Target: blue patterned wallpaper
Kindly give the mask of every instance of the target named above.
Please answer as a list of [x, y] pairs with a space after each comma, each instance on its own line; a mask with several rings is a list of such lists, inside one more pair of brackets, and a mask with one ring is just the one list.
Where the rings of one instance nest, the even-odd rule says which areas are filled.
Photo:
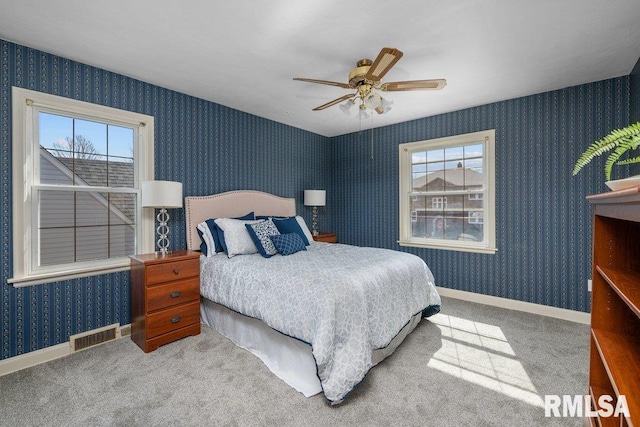
[[[636, 123], [640, 121], [640, 58], [636, 64], [630, 75], [631, 98], [630, 101], [630, 123]], [[640, 164], [635, 164], [630, 166], [630, 174], [635, 175], [640, 174]], [[640, 147], [634, 155], [635, 156], [640, 156]]]
[[631, 87], [630, 112], [630, 121], [633, 123], [640, 121], [640, 58], [635, 66], [630, 75]]
[[[298, 199], [298, 211], [308, 213], [301, 204], [303, 189], [327, 187], [327, 208], [321, 212], [321, 229], [337, 231], [341, 242], [406, 250], [422, 257], [430, 264], [441, 286], [584, 311], [588, 310], [588, 295], [585, 289], [590, 267], [591, 213], [584, 196], [604, 190], [600, 165], [594, 165], [573, 179], [569, 169], [586, 144], [614, 127], [626, 125], [630, 113], [640, 120], [637, 77], [625, 77], [493, 104], [330, 139], [163, 88], [18, 45], [0, 40], [0, 215], [1, 282], [0, 360], [67, 341], [70, 335], [115, 322], [129, 323], [129, 272], [90, 277], [16, 289], [5, 283], [12, 273], [11, 209], [11, 89], [12, 85], [152, 115], [156, 117], [156, 178], [184, 182], [184, 195], [202, 195], [241, 188], [256, 189]], [[484, 255], [399, 247], [396, 243], [398, 232], [398, 170], [397, 147], [399, 143], [488, 129], [497, 128], [497, 255]], [[180, 210], [172, 211], [172, 247], [185, 247], [184, 213]]]
[[[184, 186], [184, 195], [203, 195], [238, 189], [254, 189], [299, 199], [299, 212], [306, 212], [302, 205], [303, 189], [324, 186], [324, 157], [327, 138], [196, 98], [15, 44], [0, 40], [0, 199], [0, 249], [2, 253], [0, 304], [2, 311], [0, 326], [0, 360], [67, 341], [70, 335], [116, 322], [130, 324], [128, 272], [117, 273], [16, 289], [5, 283], [12, 273], [11, 94], [11, 87], [16, 86], [155, 116], [155, 158], [156, 178], [180, 181]], [[182, 210], [172, 210], [171, 239], [172, 247], [185, 247], [184, 214]]]
[[[439, 286], [581, 311], [589, 311], [590, 304], [586, 281], [590, 277], [591, 243], [591, 210], [584, 196], [605, 191], [601, 160], [596, 161], [574, 178], [571, 173], [574, 162], [588, 144], [617, 127], [626, 125], [629, 120], [629, 77], [624, 77], [506, 101], [333, 138], [329, 161], [332, 166], [327, 193], [327, 211], [322, 219], [327, 229], [336, 231], [342, 243], [391, 248], [413, 253], [423, 258], [431, 268]], [[398, 144], [479, 131], [496, 128], [496, 236], [498, 253], [494, 255], [401, 247], [397, 244], [399, 200], [398, 177]], [[423, 97], [428, 103], [428, 94], [415, 94]]]

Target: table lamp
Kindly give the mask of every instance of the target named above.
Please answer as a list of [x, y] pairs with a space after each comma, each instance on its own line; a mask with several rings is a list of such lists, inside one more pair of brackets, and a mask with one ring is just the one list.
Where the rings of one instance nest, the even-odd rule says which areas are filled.
[[142, 207], [153, 208], [159, 208], [160, 210], [156, 218], [159, 224], [156, 230], [158, 238], [157, 245], [161, 254], [165, 256], [168, 252], [169, 243], [169, 226], [168, 228], [169, 215], [166, 208], [180, 208], [183, 206], [182, 191], [182, 183], [178, 182], [157, 180], [159, 181], [143, 181], [141, 186], [142, 196]]
[[318, 207], [326, 205], [326, 190], [304, 190], [304, 206], [313, 206], [312, 215], [312, 233], [315, 237], [319, 234], [318, 229]]

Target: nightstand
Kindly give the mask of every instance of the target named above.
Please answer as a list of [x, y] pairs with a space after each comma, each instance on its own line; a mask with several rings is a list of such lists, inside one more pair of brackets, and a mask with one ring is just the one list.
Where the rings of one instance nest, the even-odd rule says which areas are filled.
[[314, 241], [320, 242], [333, 243], [337, 243], [337, 234], [335, 233], [320, 233], [317, 235], [313, 236]]
[[200, 331], [200, 284], [199, 273], [200, 269], [199, 252], [179, 250], [164, 255], [153, 253], [130, 256], [131, 264], [131, 339], [145, 352], [154, 351], [160, 346], [191, 335], [198, 335]]

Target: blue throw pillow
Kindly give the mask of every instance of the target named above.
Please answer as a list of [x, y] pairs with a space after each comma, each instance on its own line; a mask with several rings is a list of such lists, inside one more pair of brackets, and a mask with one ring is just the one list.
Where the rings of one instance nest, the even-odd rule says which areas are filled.
[[[201, 252], [206, 256], [214, 255], [218, 252], [226, 251], [226, 244], [224, 241], [224, 233], [215, 223], [215, 218], [211, 218], [202, 223], [198, 224], [197, 231], [199, 236], [202, 240], [200, 247]], [[254, 213], [251, 212], [241, 217], [235, 218], [233, 219], [248, 220], [254, 220]]]
[[280, 233], [271, 219], [267, 219], [255, 224], [245, 224], [250, 236], [259, 252], [263, 257], [268, 258], [276, 254], [277, 251], [269, 236], [279, 235]]
[[299, 234], [295, 233], [289, 233], [283, 234], [270, 236], [270, 238], [279, 253], [284, 256], [288, 255], [293, 254], [300, 251], [306, 251], [306, 248], [304, 242]]
[[255, 218], [256, 220], [261, 219], [281, 219], [292, 218], [290, 217], [286, 217], [270, 215], [256, 215]]
[[274, 218], [273, 217], [273, 221], [280, 233], [283, 234], [293, 233], [298, 234], [301, 238], [305, 246], [308, 246], [310, 243], [304, 233], [298, 222], [295, 217], [290, 217], [282, 219]]

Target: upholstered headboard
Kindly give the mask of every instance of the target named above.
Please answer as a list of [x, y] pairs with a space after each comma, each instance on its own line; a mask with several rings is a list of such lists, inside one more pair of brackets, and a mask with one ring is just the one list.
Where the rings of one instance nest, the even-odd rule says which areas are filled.
[[210, 218], [238, 217], [254, 211], [255, 215], [296, 216], [296, 204], [294, 198], [284, 198], [263, 192], [250, 190], [241, 190], [216, 194], [208, 196], [193, 196], [185, 198], [185, 206], [187, 249], [192, 250], [199, 250], [201, 241], [196, 228], [198, 224]]

